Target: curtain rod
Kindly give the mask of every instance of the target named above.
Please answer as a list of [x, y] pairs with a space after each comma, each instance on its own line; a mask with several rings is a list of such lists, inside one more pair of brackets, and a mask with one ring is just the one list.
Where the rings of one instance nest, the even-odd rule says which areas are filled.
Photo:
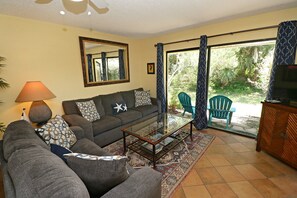
[[[107, 52], [104, 53], [110, 53], [119, 52], [117, 51], [109, 51]], [[102, 53], [94, 53], [91, 55], [97, 55]]]
[[[272, 25], [274, 26], [269, 26], [257, 28], [250, 29], [237, 31], [226, 33], [219, 34], [215, 35], [207, 36], [207, 38], [211, 38], [223, 36], [236, 34], [241, 33], [249, 32], [254, 31], [256, 31], [268, 29], [276, 28], [279, 26], [277, 25]], [[191, 38], [193, 39], [188, 39], [184, 40], [176, 41], [165, 43], [163, 43], [163, 45], [167, 45], [179, 43], [184, 42], [188, 42], [198, 40], [200, 40], [200, 38]], [[158, 44], [155, 44], [155, 48], [157, 45]]]

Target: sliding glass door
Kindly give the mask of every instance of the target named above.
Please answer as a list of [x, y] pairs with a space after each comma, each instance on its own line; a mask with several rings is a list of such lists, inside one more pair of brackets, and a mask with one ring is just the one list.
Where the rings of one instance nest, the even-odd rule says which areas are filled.
[[[213, 46], [208, 46], [208, 99], [216, 95], [225, 95], [233, 101], [232, 107], [236, 108], [232, 118], [230, 126], [226, 129], [226, 120], [214, 119], [212, 121], [211, 127], [217, 128], [254, 137], [257, 135], [261, 110], [261, 103], [265, 98], [271, 69], [274, 50], [275, 40], [270, 39], [265, 41], [251, 41]], [[167, 90], [168, 106], [169, 112], [182, 113], [182, 107], [177, 96], [179, 92], [185, 92], [192, 97], [192, 105], [195, 105], [196, 90], [199, 48], [167, 52]]]
[[229, 97], [233, 102], [232, 106], [237, 110], [233, 114], [230, 127], [226, 128], [226, 120], [213, 119], [212, 127], [225, 129], [237, 133], [245, 134], [254, 137], [257, 135], [261, 110], [261, 101], [265, 100], [273, 57], [275, 42], [275, 40], [270, 40], [266, 41], [260, 41], [214, 46], [210, 48], [208, 92], [208, 99], [216, 95], [223, 95]]

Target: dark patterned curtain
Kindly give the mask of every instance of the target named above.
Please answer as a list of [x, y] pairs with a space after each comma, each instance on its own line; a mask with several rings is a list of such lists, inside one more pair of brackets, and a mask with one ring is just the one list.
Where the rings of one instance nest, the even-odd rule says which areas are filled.
[[106, 60], [107, 62], [106, 57], [106, 52], [101, 52], [102, 66], [102, 74], [103, 72], [101, 80], [102, 79], [104, 81], [108, 80], [107, 79], [107, 72], [106, 71], [107, 69]]
[[207, 41], [207, 37], [208, 36], [204, 35], [200, 37], [200, 42], [198, 71], [197, 80], [196, 97], [195, 116], [194, 120], [195, 120], [194, 124], [197, 129], [199, 130], [203, 129], [207, 127], [207, 116], [206, 112], [207, 108], [207, 99], [206, 92], [207, 88], [206, 85], [207, 71], [206, 67]]
[[93, 76], [92, 61], [92, 54], [87, 54], [87, 58], [88, 68], [88, 72], [89, 82], [93, 82], [94, 81]]
[[119, 49], [119, 53], [118, 51], [119, 55], [119, 75], [120, 79], [125, 79], [125, 74], [124, 61], [124, 57], [123, 53], [124, 51], [123, 49]]
[[297, 43], [297, 21], [286, 21], [288, 22], [283, 22], [279, 24], [277, 37], [275, 49], [273, 62], [270, 77], [270, 79], [266, 100], [270, 100], [273, 99], [273, 95], [275, 78], [275, 74], [277, 65], [295, 64], [295, 59]]
[[162, 43], [158, 43], [157, 46], [157, 97], [161, 102], [161, 110], [162, 112], [166, 112], [167, 110], [165, 93], [164, 89], [164, 73], [163, 56], [163, 45]]

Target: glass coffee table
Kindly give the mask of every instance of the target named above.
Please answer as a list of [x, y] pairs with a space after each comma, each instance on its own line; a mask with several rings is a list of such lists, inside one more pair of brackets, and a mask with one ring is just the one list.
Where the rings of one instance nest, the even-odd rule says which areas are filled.
[[[188, 137], [190, 137], [192, 141], [192, 125], [193, 119], [179, 116], [167, 113], [163, 113], [143, 121], [134, 124], [122, 129], [123, 133], [124, 155], [127, 150], [127, 148], [132, 150], [142, 156], [153, 162], [154, 169], [156, 166], [156, 161], [157, 161], [177, 145]], [[127, 145], [126, 140], [126, 135], [128, 134], [134, 136], [136, 139]], [[186, 129], [181, 129], [190, 123], [190, 130]]]

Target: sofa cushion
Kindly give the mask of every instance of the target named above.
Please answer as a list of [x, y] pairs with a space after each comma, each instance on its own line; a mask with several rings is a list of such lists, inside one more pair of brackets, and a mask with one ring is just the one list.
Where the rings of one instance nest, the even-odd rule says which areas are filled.
[[66, 115], [75, 114], [81, 115], [81, 114], [76, 104], [76, 102], [83, 102], [88, 101], [93, 99], [91, 98], [87, 98], [83, 99], [79, 99], [73, 100], [63, 101], [62, 103], [63, 109]]
[[32, 147], [15, 151], [9, 159], [7, 164], [9, 173], [10, 173], [16, 192], [16, 197], [29, 198], [35, 197], [52, 198], [70, 197], [74, 198], [89, 197], [88, 192], [84, 184], [81, 180], [60, 158], [49, 151], [39, 146], [34, 146], [36, 147]]
[[126, 112], [127, 110], [127, 106], [125, 102], [124, 101], [117, 103], [111, 105], [113, 106], [111, 106], [113, 113], [113, 115], [115, 115], [119, 113]]
[[[102, 148], [92, 141], [86, 138], [84, 138], [79, 140], [71, 147], [71, 151], [75, 152], [76, 153], [83, 153], [92, 155], [103, 156], [108, 156], [112, 155], [108, 152], [103, 148]], [[134, 173], [136, 171], [128, 164], [127, 163], [127, 168], [130, 175]]]
[[[135, 105], [135, 99], [134, 88], [133, 90], [118, 92], [121, 93], [122, 96], [127, 105], [127, 108], [133, 108]], [[135, 90], [142, 91], [143, 91], [143, 88], [139, 88]]]
[[103, 107], [104, 107], [105, 113], [107, 115], [113, 115], [112, 112], [112, 110], [111, 105], [117, 103], [118, 103], [124, 100], [121, 94], [119, 93], [115, 93], [111, 94], [105, 95], [100, 95]]
[[150, 96], [150, 92], [149, 90], [145, 91], [140, 91], [134, 90], [135, 96], [135, 107], [146, 105], [150, 105], [152, 104]]
[[132, 122], [138, 119], [142, 118], [142, 113], [138, 111], [132, 110], [127, 110], [129, 111], [125, 112], [115, 115], [115, 117], [119, 118], [121, 121], [123, 126], [124, 123], [125, 124]]
[[127, 162], [127, 156], [99, 156], [77, 153], [70, 153], [63, 156], [67, 159], [67, 163], [72, 170], [80, 177], [85, 184], [87, 188], [92, 196], [101, 196], [107, 192], [114, 187], [126, 180], [129, 176], [129, 174], [126, 166]]
[[93, 128], [93, 132], [94, 136], [95, 136], [108, 130], [121, 126], [121, 121], [120, 119], [113, 116], [105, 116], [98, 120], [92, 123]]
[[146, 106], [141, 106], [133, 108], [133, 110], [135, 110], [141, 112], [143, 117], [144, 117], [152, 113], [157, 112], [158, 112], [158, 106], [154, 105], [144, 105]]
[[96, 106], [97, 110], [97, 112], [98, 112], [100, 116], [104, 116], [105, 115], [105, 111], [103, 106], [102, 103], [101, 96], [97, 96], [93, 97], [93, 100]]
[[71, 131], [68, 125], [60, 115], [56, 115], [55, 117], [49, 120], [46, 124], [41, 127], [42, 130], [39, 131], [40, 134], [44, 139], [47, 144], [51, 143], [60, 145], [64, 147], [69, 148], [77, 141], [75, 134]]
[[71, 126], [69, 127], [72, 132], [73, 130], [73, 132], [75, 135], [78, 141], [79, 138], [80, 139], [84, 138], [85, 137], [85, 133], [83, 129], [79, 126]]
[[35, 134], [35, 131], [33, 127], [27, 122], [23, 120], [19, 120], [11, 123], [8, 125], [3, 137], [3, 148], [4, 156], [5, 160], [8, 160], [12, 153], [19, 149], [26, 148], [38, 145], [45, 149], [50, 150], [50, 147], [42, 140]]
[[113, 129], [111, 129], [100, 134], [96, 136], [94, 136], [94, 142], [101, 147], [104, 147], [114, 142], [123, 138], [123, 132], [121, 130], [123, 127], [123, 125], [120, 126]]
[[90, 122], [96, 121], [96, 120], [100, 119], [100, 116], [98, 112], [97, 111], [95, 104], [93, 100], [88, 100], [90, 101], [80, 102], [76, 102], [76, 104], [82, 116]]

